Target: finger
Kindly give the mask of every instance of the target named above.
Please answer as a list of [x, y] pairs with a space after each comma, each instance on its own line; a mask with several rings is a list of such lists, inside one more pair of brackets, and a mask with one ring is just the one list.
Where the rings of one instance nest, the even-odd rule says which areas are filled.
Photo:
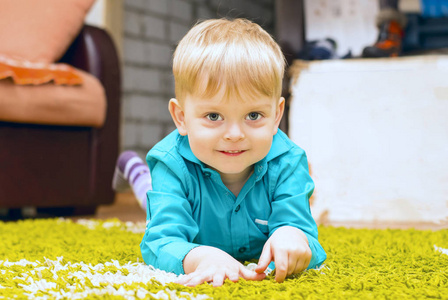
[[307, 250], [303, 255], [301, 255], [300, 259], [297, 260], [297, 263], [294, 272], [294, 274], [299, 273], [307, 269], [311, 260], [312, 256], [311, 250]]
[[298, 259], [295, 255], [291, 255], [291, 253], [288, 258], [288, 262], [287, 275], [288, 276], [294, 273], [298, 265], [299, 263], [301, 267], [303, 264], [303, 263], [300, 258]]
[[310, 248], [309, 251], [309, 252], [307, 256], [306, 257], [304, 265], [302, 270], [306, 270], [308, 268], [312, 258], [312, 253]]
[[299, 273], [307, 269], [308, 266], [310, 262], [311, 258], [310, 258], [307, 257], [302, 260], [298, 260], [294, 273], [295, 274]]
[[195, 277], [196, 278], [193, 278], [188, 282], [184, 284], [184, 286], [193, 287], [194, 287], [203, 283], [205, 283], [211, 280], [206, 280]]
[[269, 243], [266, 243], [264, 247], [260, 257], [256, 269], [255, 267], [255, 272], [259, 273], [263, 273], [269, 265], [271, 263], [272, 259], [271, 248]]
[[266, 276], [266, 274], [264, 273], [257, 273], [253, 271], [246, 269], [243, 265], [240, 269], [240, 276], [244, 279], [246, 280], [259, 281], [263, 280]]
[[190, 273], [195, 275], [191, 277], [189, 281], [184, 284], [186, 286], [193, 287], [206, 282], [212, 281], [212, 276], [208, 273], [199, 273], [193, 272], [195, 273]]
[[213, 286], [215, 287], [222, 286], [225, 278], [225, 274], [221, 272], [216, 273], [213, 277]]
[[191, 280], [191, 276], [192, 278], [191, 274], [186, 275], [186, 274], [184, 275], [180, 275], [178, 278], [175, 282], [176, 283], [183, 285], [188, 282], [188, 281]]
[[239, 279], [239, 274], [237, 273], [231, 273], [229, 274], [228, 275], [228, 279], [232, 281], [233, 282], [237, 282]]
[[287, 275], [288, 271], [288, 255], [287, 253], [283, 253], [285, 254], [276, 255], [275, 264], [276, 275], [275, 276], [275, 280], [280, 283], [281, 282], [283, 282]]
[[298, 260], [295, 267], [293, 273], [291, 274], [297, 274], [303, 271], [304, 269], [304, 261], [300, 260]]

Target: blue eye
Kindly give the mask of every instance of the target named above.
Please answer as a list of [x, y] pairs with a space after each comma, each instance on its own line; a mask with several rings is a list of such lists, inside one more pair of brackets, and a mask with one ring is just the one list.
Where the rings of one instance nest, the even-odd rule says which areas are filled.
[[246, 119], [249, 120], [253, 121], [257, 120], [261, 118], [261, 114], [256, 112], [252, 112], [248, 114]]
[[215, 121], [222, 120], [221, 116], [217, 113], [211, 113], [207, 115], [207, 118], [212, 121]]

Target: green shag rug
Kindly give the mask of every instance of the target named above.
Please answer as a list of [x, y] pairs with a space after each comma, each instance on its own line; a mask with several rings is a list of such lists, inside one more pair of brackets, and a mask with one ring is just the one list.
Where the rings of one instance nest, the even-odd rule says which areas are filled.
[[423, 299], [427, 298], [448, 299], [448, 229], [436, 231], [402, 230], [366, 230], [325, 227], [319, 227], [320, 240], [328, 255], [325, 266], [319, 270], [311, 270], [288, 279], [282, 284], [276, 283], [272, 276], [261, 282], [249, 282], [241, 280], [237, 283], [227, 282], [217, 289], [206, 283], [192, 289], [173, 283], [175, 275], [166, 273], [143, 264], [139, 248], [145, 224], [122, 223], [116, 220], [102, 222], [89, 220], [74, 222], [62, 219], [45, 219], [0, 223], [0, 299], [209, 299], [410, 299]]

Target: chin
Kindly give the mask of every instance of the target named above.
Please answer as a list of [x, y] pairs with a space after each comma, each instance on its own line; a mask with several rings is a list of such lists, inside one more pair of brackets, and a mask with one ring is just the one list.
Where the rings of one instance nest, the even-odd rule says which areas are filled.
[[246, 167], [242, 168], [241, 165], [239, 165], [234, 167], [228, 166], [226, 166], [222, 168], [216, 168], [220, 173], [225, 174], [231, 175], [235, 174], [239, 174], [247, 170], [248, 167]]

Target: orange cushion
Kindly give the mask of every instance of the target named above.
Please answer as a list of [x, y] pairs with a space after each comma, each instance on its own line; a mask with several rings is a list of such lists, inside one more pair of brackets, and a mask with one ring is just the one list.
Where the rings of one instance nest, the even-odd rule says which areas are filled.
[[55, 85], [51, 83], [39, 85], [17, 85], [13, 83], [12, 79], [6, 79], [0, 80], [0, 121], [37, 124], [56, 125], [88, 126], [101, 127], [105, 121], [106, 113], [106, 98], [104, 88], [96, 77], [81, 70], [76, 70], [82, 79], [83, 84], [74, 86], [60, 85]]
[[20, 60], [5, 56], [0, 54], [0, 80], [11, 77], [16, 85], [29, 85], [27, 84], [37, 85], [47, 83], [51, 81], [58, 85], [62, 84], [69, 85], [79, 85], [82, 83], [82, 79], [76, 70], [76, 69], [66, 64], [54, 64], [34, 63], [23, 60]]
[[52, 63], [57, 61], [63, 55], [79, 32], [83, 24], [85, 16], [95, 0], [1, 0], [0, 5], [0, 52], [7, 55], [19, 57], [34, 62]]

